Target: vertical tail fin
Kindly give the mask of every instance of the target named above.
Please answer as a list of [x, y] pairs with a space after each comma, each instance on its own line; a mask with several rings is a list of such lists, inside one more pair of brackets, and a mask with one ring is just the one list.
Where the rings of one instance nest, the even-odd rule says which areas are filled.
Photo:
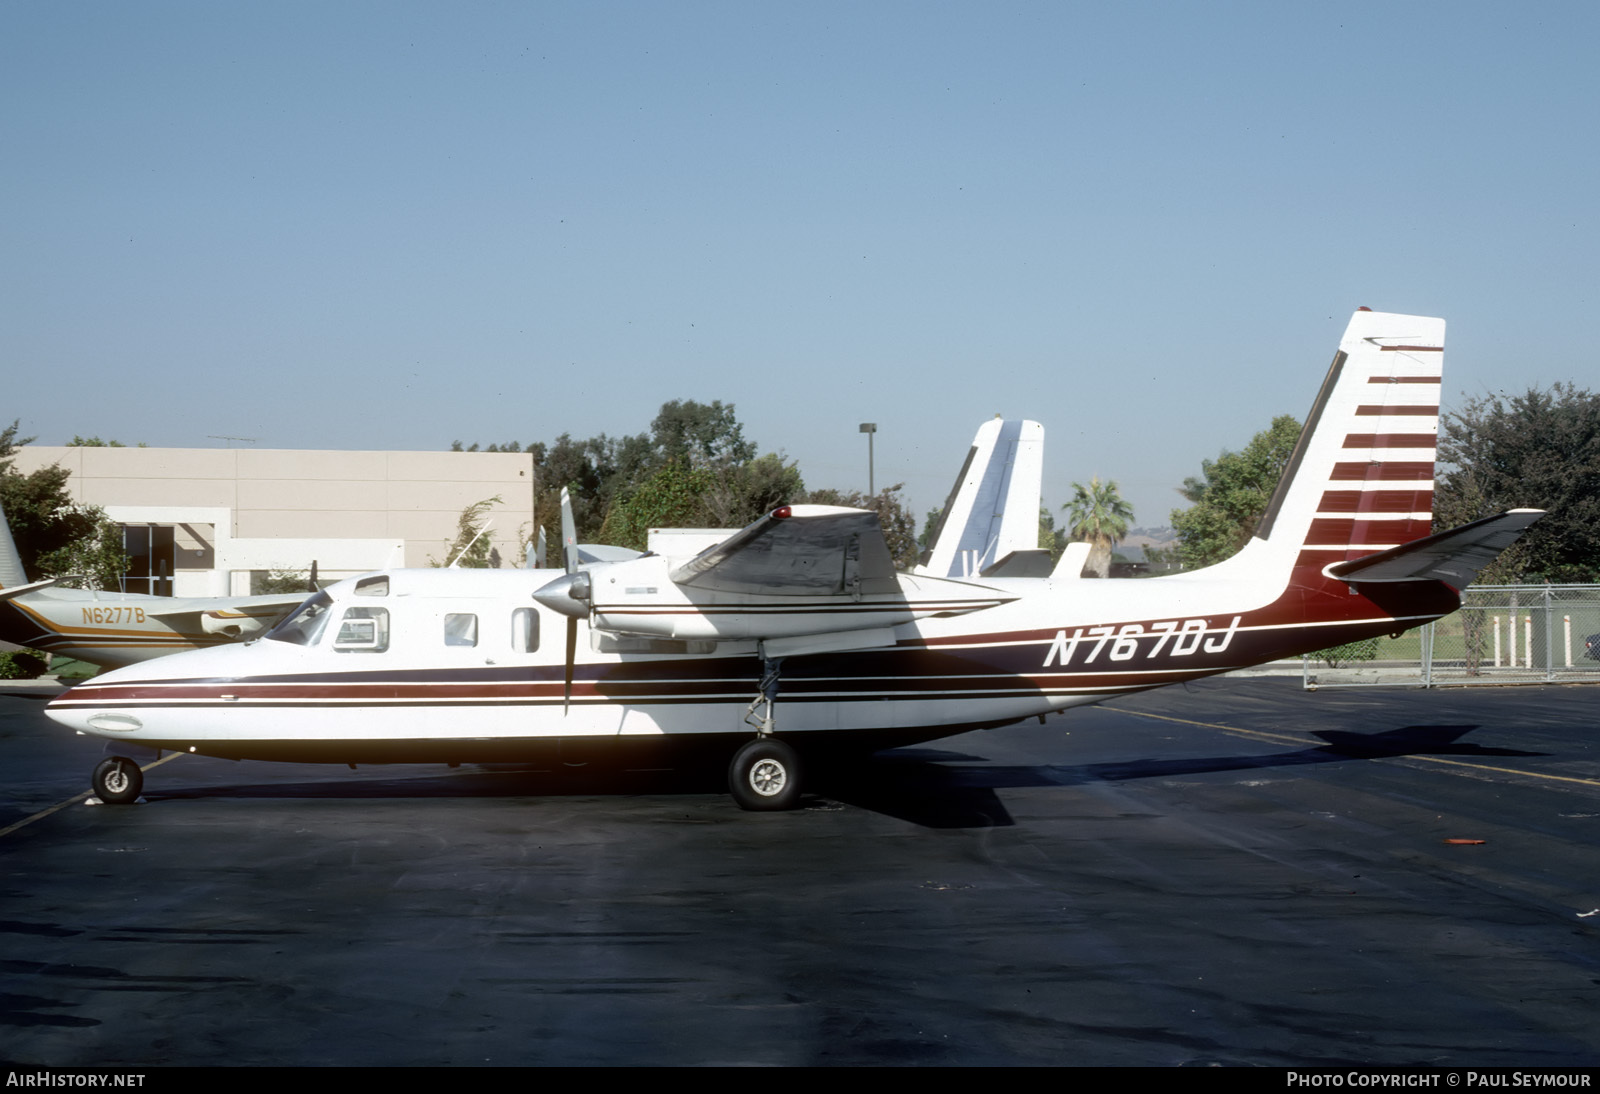
[[979, 575], [1017, 552], [1038, 550], [1038, 519], [1042, 484], [1043, 428], [1037, 421], [993, 419], [981, 425], [916, 572], [933, 576], [962, 578]]
[[1444, 320], [1362, 310], [1353, 315], [1288, 465], [1251, 544], [1237, 558], [1320, 573], [1325, 566], [1405, 544], [1430, 534], [1445, 325]]
[[9, 528], [9, 522], [0, 508], [0, 588], [13, 588], [26, 584], [27, 580], [21, 560]]

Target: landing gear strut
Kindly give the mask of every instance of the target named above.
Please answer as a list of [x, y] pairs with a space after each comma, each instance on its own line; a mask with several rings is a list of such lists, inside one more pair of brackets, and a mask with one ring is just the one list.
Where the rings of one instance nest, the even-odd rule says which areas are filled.
[[758, 735], [764, 737], [772, 735], [775, 731], [775, 720], [774, 705], [778, 689], [782, 658], [768, 659], [764, 657], [762, 662], [763, 670], [757, 696], [748, 707], [744, 721], [757, 729]]
[[92, 777], [92, 785], [97, 796], [106, 804], [125, 804], [135, 802], [142, 792], [143, 778], [142, 771], [137, 763], [124, 757], [113, 756], [106, 759], [95, 767]]
[[774, 708], [780, 678], [781, 658], [762, 658], [762, 676], [756, 698], [750, 703], [744, 721], [756, 729], [758, 737], [743, 744], [734, 755], [729, 767], [728, 778], [730, 793], [740, 807], [749, 811], [779, 811], [793, 808], [799, 802], [801, 773], [798, 755], [792, 747], [773, 736], [776, 722]]

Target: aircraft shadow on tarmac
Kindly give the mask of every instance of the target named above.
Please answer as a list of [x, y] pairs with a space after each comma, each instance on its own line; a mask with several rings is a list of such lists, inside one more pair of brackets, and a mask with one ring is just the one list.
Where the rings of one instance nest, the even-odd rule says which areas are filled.
[[[930, 828], [1004, 827], [1015, 823], [996, 791], [1005, 789], [1059, 787], [1424, 755], [1484, 757], [1533, 757], [1544, 753], [1481, 746], [1460, 740], [1476, 725], [1414, 725], [1377, 733], [1315, 731], [1325, 745], [1269, 754], [1151, 758], [1078, 765], [993, 764], [981, 755], [927, 747], [898, 749], [810, 773], [815, 792], [804, 801], [814, 807], [819, 796]], [[378, 777], [327, 773], [303, 780], [147, 788], [148, 801], [225, 798], [328, 800], [723, 794], [722, 772], [703, 768], [620, 770], [589, 765], [555, 769], [512, 765], [476, 765], [453, 770]]]
[[907, 748], [881, 754], [870, 761], [872, 779], [863, 779], [867, 768], [829, 785], [827, 791], [840, 801], [933, 828], [1003, 826], [1014, 823], [995, 792], [1000, 789], [1055, 786], [1066, 787], [1105, 782], [1183, 777], [1230, 771], [1253, 770], [1420, 755], [1487, 757], [1530, 757], [1544, 754], [1511, 749], [1486, 747], [1459, 740], [1477, 725], [1414, 725], [1378, 733], [1321, 731], [1311, 734], [1327, 742], [1324, 746], [1274, 754], [1157, 758], [1078, 765], [991, 765], [978, 757], [925, 748]]

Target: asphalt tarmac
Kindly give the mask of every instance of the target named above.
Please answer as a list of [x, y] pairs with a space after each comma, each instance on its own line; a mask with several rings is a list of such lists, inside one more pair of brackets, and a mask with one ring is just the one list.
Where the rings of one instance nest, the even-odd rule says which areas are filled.
[[1600, 1058], [1600, 690], [1593, 686], [1301, 692], [1297, 681], [1254, 678], [1166, 689], [1010, 729], [968, 734], [831, 773], [795, 813], [742, 814], [710, 773], [315, 767], [177, 757], [147, 771], [144, 803], [114, 808], [79, 801], [100, 747], [47, 721], [39, 698], [0, 693], [0, 1059], [29, 1065], [846, 1064], [1595, 1065]]

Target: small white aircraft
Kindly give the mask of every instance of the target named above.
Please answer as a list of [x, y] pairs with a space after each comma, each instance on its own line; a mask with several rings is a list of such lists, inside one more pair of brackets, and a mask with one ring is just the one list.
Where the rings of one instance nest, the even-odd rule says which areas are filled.
[[344, 581], [312, 596], [259, 642], [186, 654], [109, 673], [59, 696], [47, 709], [56, 721], [109, 741], [92, 785], [106, 802], [135, 801], [143, 783], [136, 757], [172, 750], [229, 758], [320, 762], [524, 762], [675, 750], [727, 763], [731, 794], [744, 809], [786, 809], [798, 802], [804, 765], [847, 750], [862, 753], [1005, 724], [1363, 638], [1400, 632], [1456, 610], [1461, 588], [1542, 514], [1519, 509], [1434, 535], [1430, 526], [1444, 322], [1362, 309], [1351, 320], [1280, 486], [1251, 541], [1234, 558], [1205, 569], [1152, 579], [1117, 581], [995, 576], [965, 565], [966, 578], [894, 571], [875, 514], [831, 507], [788, 505], [690, 558], [652, 556], [582, 562], [568, 530], [568, 571], [386, 571]]
[[259, 636], [304, 599], [304, 593], [235, 597], [172, 597], [56, 587], [57, 578], [28, 583], [4, 514], [0, 511], [0, 640], [112, 669], [179, 651], [193, 650]]

